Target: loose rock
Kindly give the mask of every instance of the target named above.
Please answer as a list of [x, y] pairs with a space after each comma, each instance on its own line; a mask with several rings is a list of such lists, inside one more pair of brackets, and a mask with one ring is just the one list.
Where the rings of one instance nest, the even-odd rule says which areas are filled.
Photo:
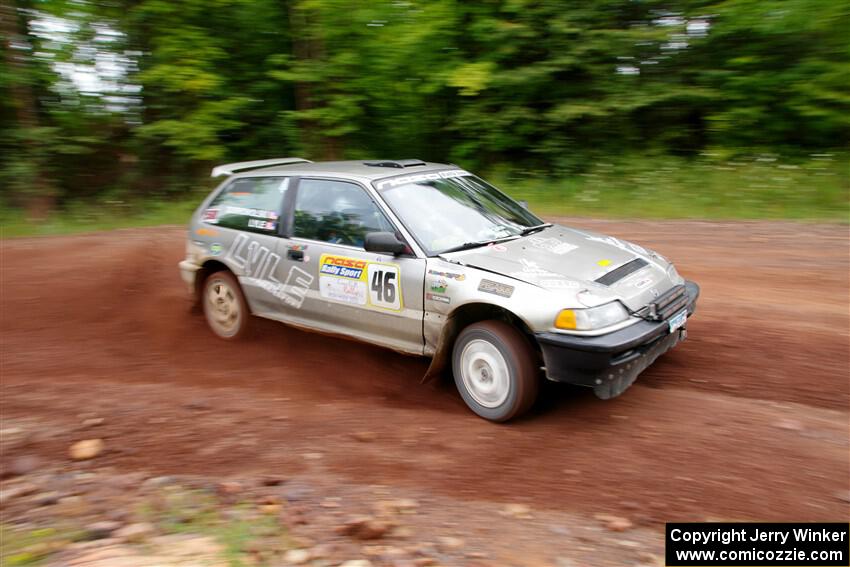
[[774, 426], [780, 429], [791, 431], [802, 431], [804, 428], [801, 422], [793, 419], [782, 419], [774, 423]]
[[598, 514], [594, 516], [599, 521], [603, 522], [606, 528], [611, 531], [621, 532], [632, 528], [633, 524], [630, 520], [621, 517], [604, 514]]
[[368, 540], [379, 539], [385, 535], [391, 527], [388, 523], [368, 517], [363, 516], [352, 518], [337, 529], [338, 533], [363, 540]]
[[30, 495], [35, 493], [38, 489], [36, 486], [28, 483], [21, 483], [0, 491], [0, 506], [1, 506], [16, 498]]
[[224, 481], [216, 484], [216, 491], [221, 495], [230, 496], [238, 494], [242, 492], [243, 488], [242, 484], [236, 481]]
[[153, 477], [146, 480], [142, 484], [141, 489], [146, 490], [160, 488], [175, 483], [176, 481], [174, 477], [166, 476], [159, 476], [157, 477]]
[[418, 506], [418, 502], [412, 499], [400, 499], [396, 500], [379, 500], [373, 504], [373, 508], [378, 515], [387, 516], [391, 516], [397, 514], [415, 514]]
[[378, 437], [376, 433], [371, 431], [359, 431], [351, 434], [351, 437], [360, 442], [370, 442], [375, 441]]
[[155, 532], [155, 528], [151, 523], [144, 522], [127, 525], [115, 531], [113, 535], [116, 538], [129, 543], [136, 543], [143, 542]]
[[194, 399], [183, 404], [182, 407], [186, 409], [198, 411], [209, 410], [211, 407], [209, 403], [204, 400], [200, 399]]
[[86, 527], [86, 531], [89, 535], [91, 539], [102, 539], [110, 537], [113, 533], [121, 527], [120, 523], [113, 521], [100, 521], [91, 524]]
[[460, 538], [451, 536], [444, 536], [439, 538], [439, 543], [442, 548], [448, 550], [454, 550], [461, 549], [465, 544], [464, 540]]
[[98, 456], [103, 452], [104, 446], [104, 442], [100, 439], [86, 439], [73, 444], [69, 449], [69, 456], [74, 460], [86, 460], [94, 458]]
[[303, 564], [309, 562], [312, 556], [309, 550], [301, 549], [293, 549], [287, 551], [283, 556], [284, 561], [290, 564], [297, 565]]
[[839, 500], [845, 502], [850, 503], [850, 490], [842, 490], [844, 491], [839, 491], [835, 493], [835, 497]]
[[260, 481], [260, 485], [266, 487], [274, 487], [282, 485], [282, 484], [287, 481], [283, 478], [275, 476], [264, 476]]
[[37, 506], [49, 506], [57, 504], [59, 502], [60, 496], [59, 494], [53, 491], [49, 491], [36, 495], [31, 501]]
[[501, 513], [502, 515], [522, 519], [529, 519], [533, 516], [530, 513], [530, 509], [527, 505], [521, 504], [509, 504], [504, 507]]
[[6, 478], [18, 476], [23, 476], [31, 473], [37, 470], [42, 463], [38, 457], [30, 455], [20, 456], [12, 460], [8, 467], [3, 467], [2, 472], [2, 477]]
[[418, 506], [418, 501], [411, 499], [399, 499], [395, 501], [396, 508], [402, 513], [413, 513]]

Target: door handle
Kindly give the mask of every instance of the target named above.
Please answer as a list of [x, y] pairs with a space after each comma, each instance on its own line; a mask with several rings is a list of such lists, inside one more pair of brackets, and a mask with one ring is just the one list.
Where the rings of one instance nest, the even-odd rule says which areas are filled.
[[291, 260], [295, 261], [304, 262], [304, 254], [303, 250], [299, 250], [289, 249], [287, 252], [287, 258]]

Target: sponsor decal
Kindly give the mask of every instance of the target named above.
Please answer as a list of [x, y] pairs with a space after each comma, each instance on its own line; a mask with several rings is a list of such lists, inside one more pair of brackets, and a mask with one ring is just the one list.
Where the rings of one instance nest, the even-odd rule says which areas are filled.
[[448, 282], [444, 279], [441, 278], [431, 283], [430, 287], [431, 291], [439, 293], [445, 293], [448, 286]]
[[423, 181], [429, 181], [453, 178], [472, 175], [464, 170], [450, 170], [437, 172], [412, 175], [390, 179], [377, 182], [376, 186], [379, 190], [388, 187], [395, 187], [411, 183], [417, 183]]
[[463, 281], [466, 279], [466, 275], [462, 273], [454, 273], [428, 269], [428, 274], [458, 281]]
[[212, 207], [214, 208], [209, 208], [202, 212], [202, 221], [214, 224], [218, 222], [218, 215], [219, 211], [218, 208]]
[[494, 243], [490, 243], [487, 247], [489, 249], [498, 252], [506, 252], [508, 248], [503, 245]]
[[222, 244], [218, 243], [212, 243], [209, 248], [210, 254], [213, 256], [218, 256], [223, 252], [223, 248]]
[[580, 287], [579, 283], [575, 281], [563, 279], [541, 279], [538, 283], [543, 287], [553, 289], [575, 289]]
[[357, 280], [361, 279], [361, 277], [368, 264], [366, 261], [337, 256], [323, 255], [320, 264], [320, 275], [330, 275]]
[[520, 259], [520, 263], [522, 266], [522, 270], [513, 272], [507, 275], [520, 279], [533, 280], [544, 277], [554, 280], [561, 277], [557, 274], [549, 271], [539, 266], [536, 262], [525, 259]]
[[288, 250], [297, 251], [305, 251], [308, 247], [307, 245], [301, 244], [293, 244], [288, 246]]
[[611, 260], [609, 259], [602, 259], [597, 262], [597, 266], [598, 265], [601, 267], [605, 267], [611, 264]]
[[638, 289], [642, 289], [642, 288], [646, 287], [652, 283], [652, 278], [642, 278], [634, 283], [633, 286], [634, 287]]
[[645, 255], [649, 254], [646, 249], [638, 245], [609, 236], [602, 237], [598, 236], [586, 236], [587, 240], [597, 242], [604, 243], [616, 247], [625, 251]]
[[397, 311], [401, 310], [403, 305], [400, 281], [400, 270], [398, 265], [379, 262], [370, 262], [359, 259], [328, 254], [322, 254], [319, 263], [319, 290], [321, 296], [332, 301]]
[[275, 231], [277, 224], [275, 221], [269, 221], [252, 218], [248, 220], [248, 227], [253, 228], [270, 231]]
[[308, 290], [314, 279], [312, 275], [297, 266], [292, 266], [283, 287], [286, 292], [285, 302], [289, 305], [296, 308], [300, 308], [303, 302]]
[[195, 230], [195, 234], [199, 236], [216, 237], [219, 233], [219, 231], [209, 228], [202, 227]]
[[283, 302], [297, 309], [301, 307], [307, 292], [314, 279], [312, 275], [297, 267], [293, 266], [290, 270], [286, 281], [282, 283], [276, 276], [277, 268], [281, 260], [280, 256], [258, 241], [251, 239], [247, 234], [239, 233], [227, 253], [226, 257], [236, 269], [243, 274], [242, 278], [249, 284], [259, 287]]
[[565, 242], [553, 237], [530, 236], [529, 241], [532, 245], [538, 248], [543, 249], [558, 255], [562, 255], [570, 252], [580, 247], [579, 246], [566, 242]]
[[432, 301], [447, 304], [451, 304], [451, 299], [447, 296], [430, 293], [426, 293], [426, 299]]
[[511, 297], [515, 287], [486, 279], [482, 279], [478, 287], [478, 290], [486, 293], [490, 293], [496, 295], [507, 298]]
[[537, 262], [525, 259], [521, 259], [520, 262], [523, 266], [522, 273], [528, 274], [547, 275], [554, 275], [553, 273], [540, 267]]
[[279, 215], [274, 211], [252, 208], [233, 206], [225, 206], [222, 212], [222, 214], [245, 216], [276, 221]]

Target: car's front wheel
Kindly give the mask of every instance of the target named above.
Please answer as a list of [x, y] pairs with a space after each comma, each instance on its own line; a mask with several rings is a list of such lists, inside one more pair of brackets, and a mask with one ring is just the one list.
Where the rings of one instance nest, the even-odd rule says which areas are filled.
[[457, 338], [453, 350], [453, 372], [456, 385], [466, 404], [478, 415], [491, 421], [502, 422], [518, 416], [527, 411], [536, 399], [539, 387], [539, 378], [535, 363], [535, 353], [527, 338], [516, 328], [501, 321], [491, 320], [472, 324], [464, 329]]
[[250, 312], [237, 280], [233, 274], [227, 271], [219, 271], [208, 276], [204, 284], [202, 302], [204, 314], [208, 324], [212, 331], [222, 339], [233, 340], [243, 337], [247, 334], [250, 317]]

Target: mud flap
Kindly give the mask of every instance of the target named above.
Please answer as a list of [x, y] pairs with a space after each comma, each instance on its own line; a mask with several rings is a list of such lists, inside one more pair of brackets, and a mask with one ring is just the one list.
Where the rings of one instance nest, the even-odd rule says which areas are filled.
[[446, 368], [450, 366], [451, 352], [457, 332], [458, 325], [456, 319], [452, 317], [448, 319], [441, 332], [439, 342], [430, 364], [426, 372], [419, 383], [423, 384], [438, 381], [443, 375]]
[[629, 388], [636, 380], [640, 373], [654, 363], [657, 358], [675, 346], [686, 337], [686, 330], [683, 328], [656, 342], [637, 360], [631, 368], [611, 368], [609, 372], [601, 376], [602, 383], [594, 386], [594, 393], [598, 398], [607, 400], [619, 396]]

